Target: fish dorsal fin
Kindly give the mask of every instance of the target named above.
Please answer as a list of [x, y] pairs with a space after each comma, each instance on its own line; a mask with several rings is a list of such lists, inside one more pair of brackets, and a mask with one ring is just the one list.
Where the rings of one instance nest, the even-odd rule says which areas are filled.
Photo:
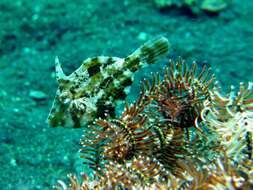
[[55, 58], [55, 67], [56, 79], [58, 82], [59, 83], [63, 82], [61, 81], [66, 81], [67, 79], [67, 77], [63, 71], [62, 66], [61, 68], [61, 64], [57, 55]]
[[136, 50], [130, 55], [125, 59], [125, 67], [129, 68], [132, 71], [134, 71], [138, 69], [146, 64], [152, 64], [156, 62], [159, 59], [167, 55], [169, 50], [170, 45], [167, 38], [163, 37], [158, 37], [151, 40], [147, 42], [140, 47]]

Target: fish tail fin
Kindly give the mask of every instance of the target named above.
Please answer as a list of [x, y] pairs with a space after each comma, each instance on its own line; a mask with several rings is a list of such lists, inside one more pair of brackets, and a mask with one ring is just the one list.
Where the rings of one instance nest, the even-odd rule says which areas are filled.
[[158, 37], [147, 42], [140, 47], [129, 56], [125, 59], [126, 63], [127, 63], [127, 67], [131, 70], [132, 66], [134, 70], [139, 68], [145, 65], [146, 64], [152, 64], [156, 62], [159, 59], [167, 55], [169, 50], [170, 45], [167, 38], [166, 38], [162, 36], [160, 37]]

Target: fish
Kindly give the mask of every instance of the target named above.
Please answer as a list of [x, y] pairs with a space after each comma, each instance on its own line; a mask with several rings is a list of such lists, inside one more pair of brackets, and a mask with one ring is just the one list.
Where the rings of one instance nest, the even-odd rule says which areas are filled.
[[138, 70], [148, 65], [156, 63], [160, 59], [168, 54], [170, 44], [167, 38], [160, 36], [148, 41], [142, 45], [131, 54], [125, 58], [106, 56], [100, 56], [88, 58], [82, 62], [81, 66], [69, 75], [65, 75], [58, 57], [55, 58], [55, 71], [56, 79], [59, 85], [49, 114], [47, 119], [49, 126], [54, 127], [60, 126], [65, 127], [78, 128], [86, 126], [94, 122], [95, 118], [104, 118], [109, 117], [113, 118], [116, 116], [115, 109], [118, 104], [125, 100], [126, 96], [130, 91], [130, 87], [134, 80], [134, 73]]

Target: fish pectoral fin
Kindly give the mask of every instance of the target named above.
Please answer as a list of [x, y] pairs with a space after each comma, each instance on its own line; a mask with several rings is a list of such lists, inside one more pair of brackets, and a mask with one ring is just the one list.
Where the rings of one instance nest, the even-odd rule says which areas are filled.
[[48, 116], [47, 121], [49, 125], [49, 126], [53, 127], [62, 126], [65, 124], [65, 112], [61, 104], [57, 101], [57, 97], [55, 97], [53, 103], [53, 104], [50, 111]]

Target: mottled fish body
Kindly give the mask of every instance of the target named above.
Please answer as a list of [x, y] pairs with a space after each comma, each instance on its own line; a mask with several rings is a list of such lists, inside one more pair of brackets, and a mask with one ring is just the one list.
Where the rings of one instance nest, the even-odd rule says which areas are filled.
[[134, 73], [139, 69], [148, 64], [153, 64], [160, 58], [167, 55], [169, 47], [168, 39], [160, 37], [146, 43], [139, 48], [126, 58], [111, 57], [105, 56], [100, 56], [86, 59], [77, 70], [68, 76], [64, 74], [59, 61], [57, 57], [55, 61], [56, 67], [56, 78], [59, 84], [54, 102], [48, 117], [49, 125], [53, 127], [60, 126], [65, 126], [82, 127], [94, 121], [94, 119], [99, 117], [103, 118], [108, 116], [115, 117], [115, 107], [117, 102], [125, 99], [133, 80]]

